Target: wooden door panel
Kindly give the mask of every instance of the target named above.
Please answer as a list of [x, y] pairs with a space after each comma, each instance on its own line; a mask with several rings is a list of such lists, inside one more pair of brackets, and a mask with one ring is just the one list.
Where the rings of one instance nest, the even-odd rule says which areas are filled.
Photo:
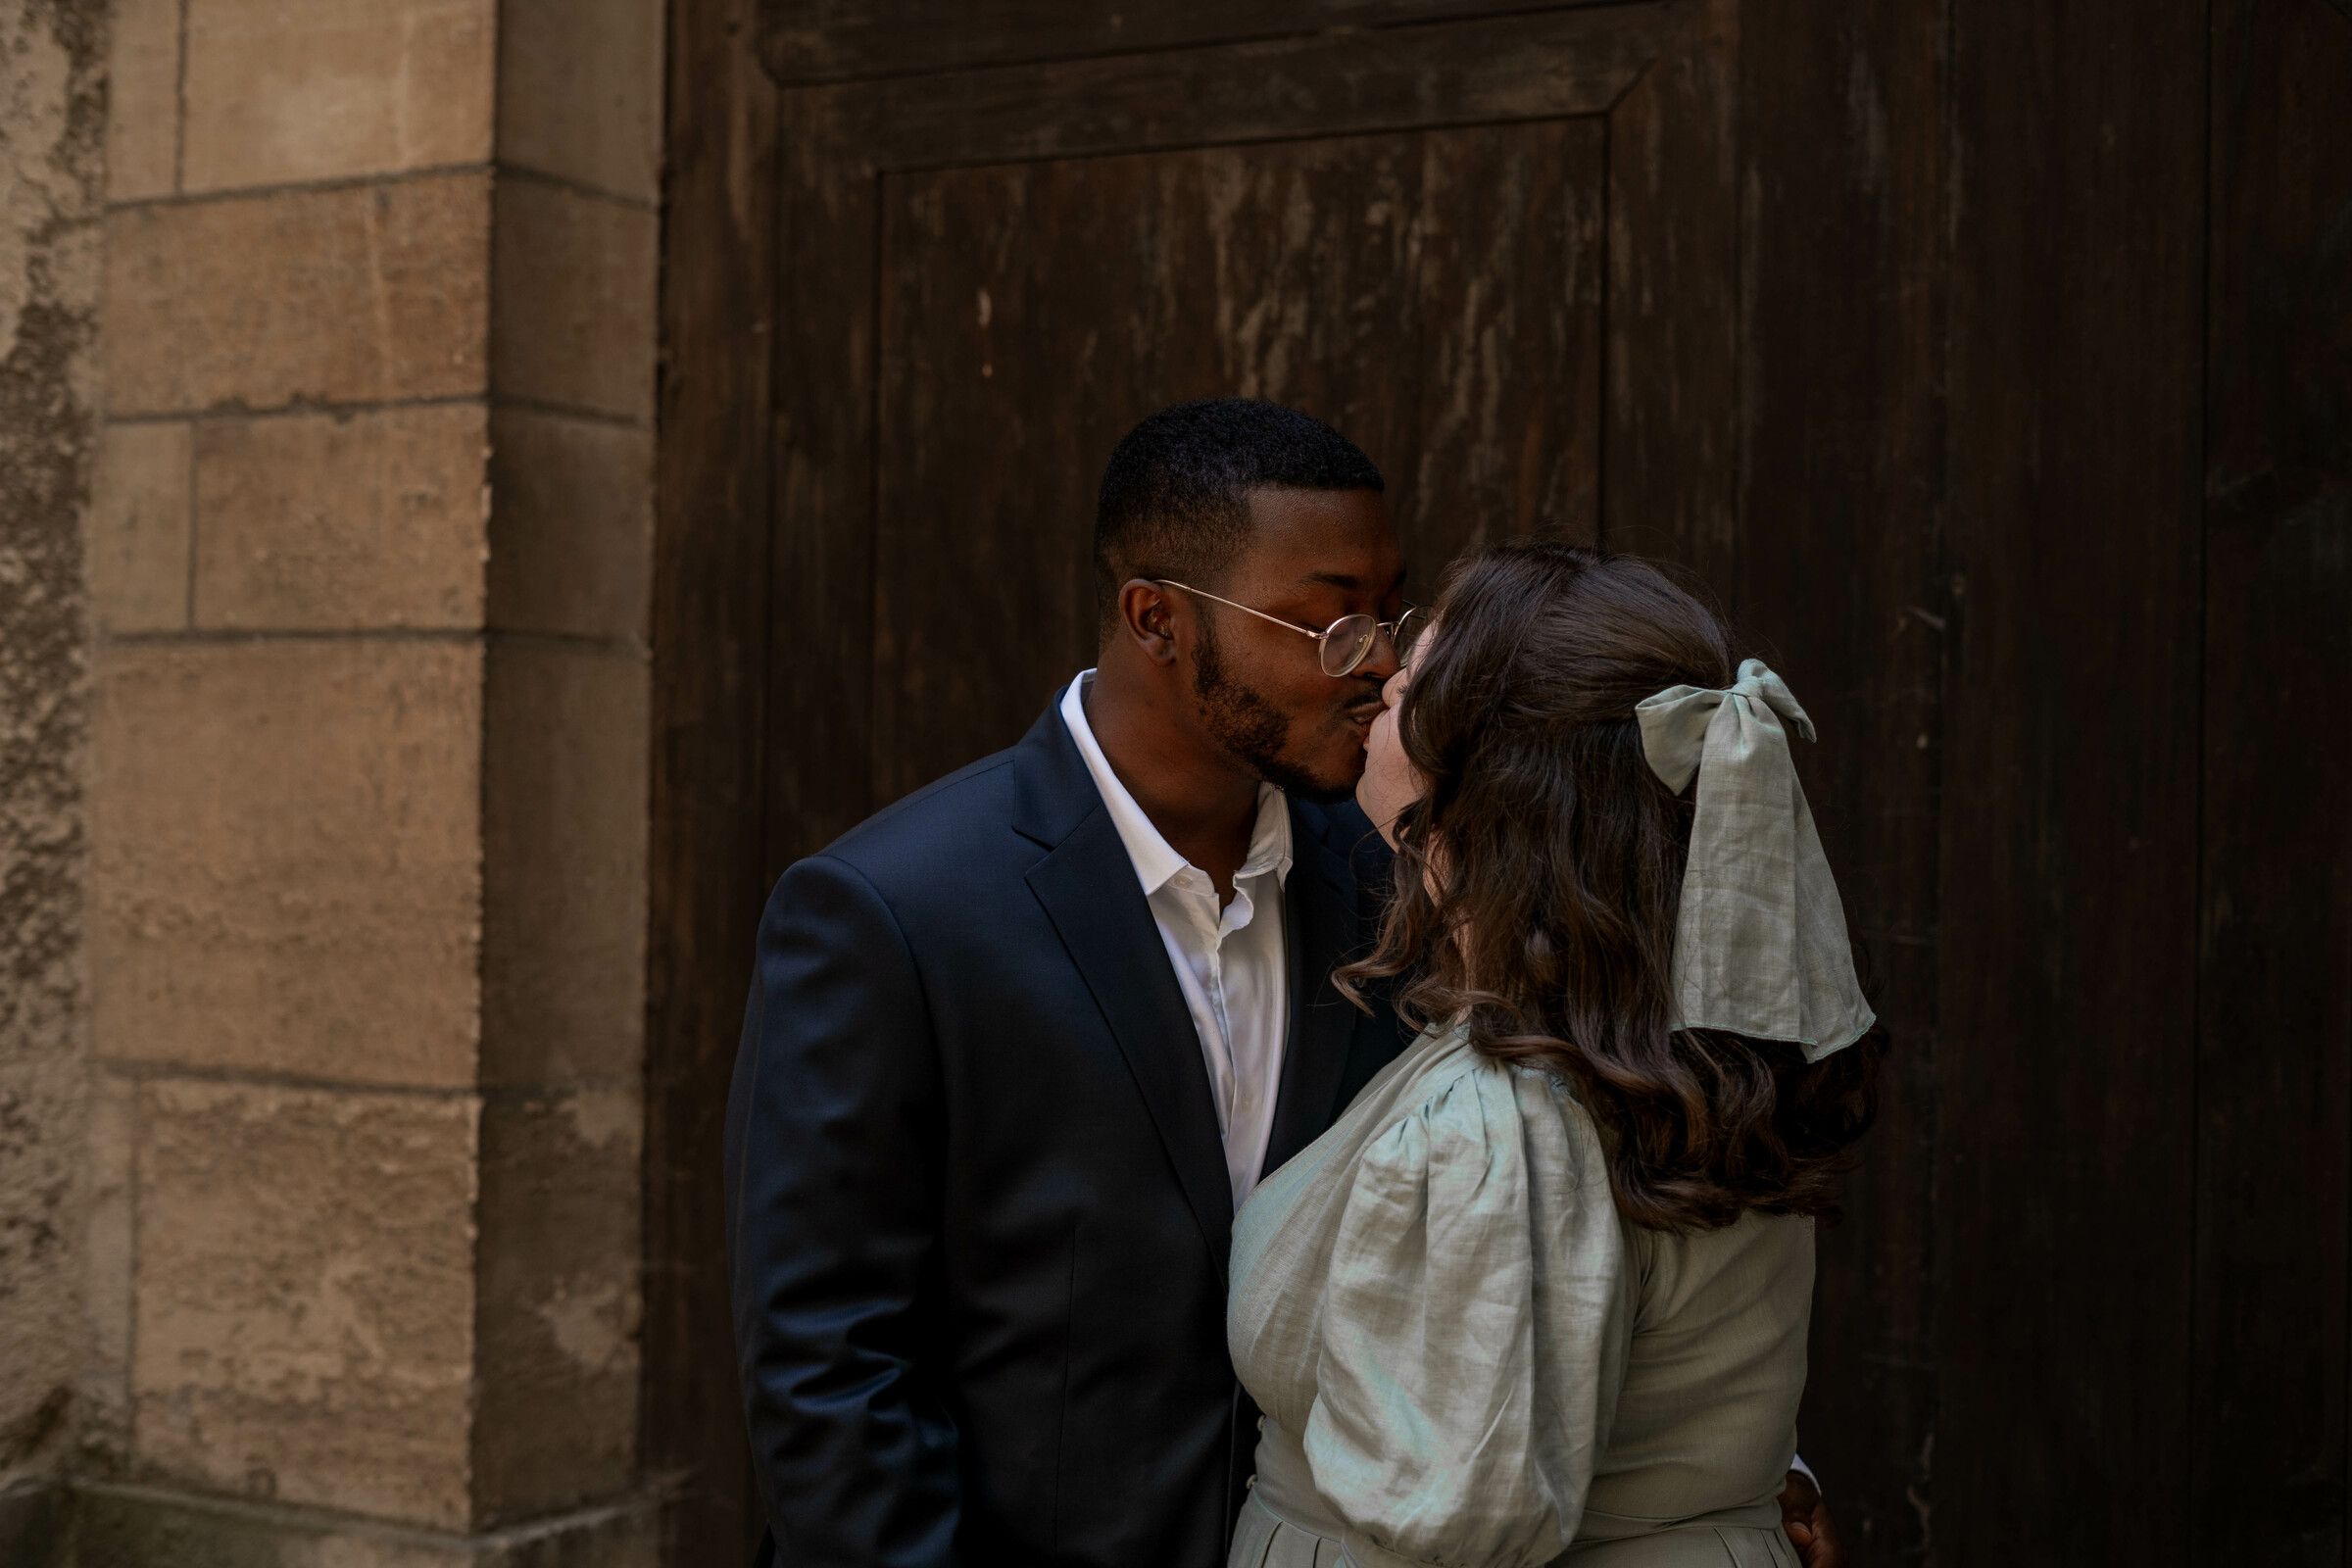
[[[1109, 446], [1136, 416], [1178, 397], [1242, 391], [1306, 406], [1357, 437], [1390, 474], [1409, 564], [1423, 588], [1461, 547], [1535, 528], [1640, 543], [1681, 552], [1732, 507], [1737, 277], [1733, 46], [1740, 0], [1511, 6], [1453, 0], [1303, 0], [1273, 22], [1294, 35], [1213, 46], [1207, 38], [1272, 14], [1216, 1], [1130, 17], [1122, 37], [1102, 9], [961, 0], [780, 0], [770, 16], [817, 17], [795, 88], [748, 61], [747, 6], [685, 0], [672, 9], [672, 198], [665, 232], [662, 517], [668, 564], [658, 587], [660, 798], [693, 808], [656, 846], [662, 907], [653, 967], [648, 1159], [677, 1174], [648, 1189], [648, 1461], [690, 1475], [665, 1561], [723, 1561], [752, 1503], [732, 1410], [716, 1185], [706, 1162], [762, 890], [897, 793], [1017, 735], [1052, 687], [1092, 654], [1091, 493]], [[1020, 22], [980, 52], [1001, 63], [971, 67], [984, 18]], [[764, 507], [765, 538], [738, 533]]]
[[871, 774], [876, 805], [1018, 738], [1054, 687], [1094, 660], [1098, 629], [1090, 541], [1095, 484], [1109, 448], [1143, 415], [1174, 401], [1219, 395], [1262, 396], [1315, 413], [1351, 435], [1388, 472], [1413, 579], [1426, 595], [1444, 564], [1464, 547], [1545, 528], [1592, 538], [1599, 460], [1600, 238], [1604, 128], [1588, 120], [926, 172], [885, 178]]
[[812, 87], [780, 95], [768, 861], [771, 875], [907, 789], [1017, 737], [1054, 684], [1091, 657], [1090, 492], [1115, 436], [1151, 409], [1186, 397], [1241, 392], [1304, 406], [1354, 435], [1392, 476], [1409, 564], [1424, 584], [1464, 545], [1543, 526], [1591, 540], [1620, 508], [1601, 491], [1608, 473], [1674, 546], [1730, 508], [1730, 430], [1677, 431], [1732, 416], [1733, 204], [1725, 181], [1732, 0], [1656, 2]]
[[1091, 541], [1096, 482], [1111, 446], [1138, 417], [1171, 402], [1217, 395], [1262, 396], [1310, 410], [1347, 430], [1377, 459], [1408, 442], [1417, 416], [1418, 300], [1412, 253], [1421, 160], [1417, 137], [1386, 136], [914, 173], [885, 179], [881, 436], [878, 443], [873, 777], [877, 804], [1019, 738], [1054, 688], [1094, 660], [1098, 629]]
[[[1488, 17], [1510, 8], [1489, 0], [1289, 0], [1279, 7], [1260, 0], [1191, 0], [1181, 5], [1072, 5], [1066, 0], [959, 0], [951, 25], [943, 25], [941, 0], [761, 0], [760, 52], [773, 78], [786, 85], [1079, 57], [1136, 53], [1228, 40], [1406, 25], [1453, 17]], [[1613, 0], [1553, 0], [1544, 10], [1564, 4], [1609, 4]]]
[[795, 90], [785, 96], [817, 157], [874, 170], [983, 164], [1142, 150], [1537, 120], [1609, 112], [1657, 64], [1705, 34], [1723, 7], [1719, 0], [1654, 0], [1590, 9], [976, 70]]

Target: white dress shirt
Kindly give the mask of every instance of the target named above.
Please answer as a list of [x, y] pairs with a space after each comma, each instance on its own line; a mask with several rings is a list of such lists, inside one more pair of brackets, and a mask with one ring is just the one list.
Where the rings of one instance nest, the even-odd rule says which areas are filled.
[[1235, 1209], [1255, 1186], [1268, 1147], [1284, 1054], [1288, 1001], [1283, 897], [1293, 856], [1287, 798], [1271, 784], [1259, 785], [1258, 809], [1246, 860], [1234, 877], [1235, 898], [1221, 908], [1213, 880], [1171, 848], [1116, 775], [1093, 734], [1083, 700], [1096, 672], [1089, 668], [1070, 683], [1061, 705], [1061, 714], [1100, 791], [1138, 876], [1199, 1036], [1217, 1111]]

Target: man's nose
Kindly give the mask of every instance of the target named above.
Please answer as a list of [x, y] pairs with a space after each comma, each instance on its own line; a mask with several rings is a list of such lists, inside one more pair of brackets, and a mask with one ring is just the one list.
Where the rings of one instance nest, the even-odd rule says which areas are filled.
[[1369, 651], [1354, 674], [1376, 679], [1384, 685], [1400, 668], [1400, 662], [1391, 634], [1386, 628], [1377, 628]]

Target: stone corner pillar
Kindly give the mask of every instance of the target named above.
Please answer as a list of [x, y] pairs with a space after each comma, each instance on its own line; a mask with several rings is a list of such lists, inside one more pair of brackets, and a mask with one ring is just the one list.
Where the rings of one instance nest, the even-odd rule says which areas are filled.
[[637, 1457], [650, 578], [662, 26], [662, 0], [114, 0], [101, 320], [105, 419], [86, 547], [95, 630], [90, 765], [91, 1232], [91, 1347], [66, 1548], [76, 1562], [648, 1564], [658, 1561], [659, 1511]]

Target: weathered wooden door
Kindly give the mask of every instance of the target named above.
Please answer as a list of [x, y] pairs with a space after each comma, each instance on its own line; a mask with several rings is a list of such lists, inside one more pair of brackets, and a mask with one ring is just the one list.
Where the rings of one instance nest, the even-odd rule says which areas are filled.
[[775, 868], [927, 775], [1012, 738], [1087, 653], [1087, 493], [1114, 435], [1166, 399], [1252, 390], [1333, 417], [1385, 466], [1421, 580], [1458, 544], [1544, 523], [1689, 563], [1802, 695], [1822, 733], [1799, 763], [1898, 1046], [1842, 1225], [1823, 1230], [1804, 1434], [1858, 1563], [2341, 1563], [2347, 1537], [2347, 1177], [2352, 1120], [2352, 830], [2340, 797], [2352, 710], [2352, 0], [2025, 6], [2010, 0], [671, 0], [653, 797], [643, 1460], [676, 1485], [669, 1563], [733, 1562], [753, 1516], [731, 1371], [714, 1150], [757, 916]]
[[[1092, 661], [1096, 632], [1090, 543], [1094, 488], [1112, 443], [1143, 415], [1179, 399], [1240, 393], [1301, 406], [1349, 433], [1390, 476], [1413, 579], [1426, 585], [1465, 544], [1547, 527], [1592, 540], [1613, 522], [1697, 531], [1726, 514], [1734, 281], [1725, 122], [1727, 4], [1672, 0], [798, 87], [781, 99], [773, 582], [775, 625], [766, 863], [773, 873], [906, 791], [1020, 737], [1055, 686]], [[894, 66], [894, 40], [939, 41], [907, 5], [906, 29], [860, 30], [853, 44], [774, 39], [781, 64]]]
[[[786, 866], [910, 789], [1017, 739], [1095, 648], [1091, 533], [1095, 485], [1113, 443], [1141, 416], [1180, 399], [1258, 395], [1314, 412], [1354, 438], [1388, 475], [1413, 583], [1425, 591], [1464, 546], [1543, 529], [1697, 560], [1729, 541], [1736, 499], [1737, 200], [1732, 136], [1736, 0], [1576, 5], [1502, 17], [1467, 0], [1305, 0], [1287, 9], [1220, 2], [1122, 16], [1100, 6], [811, 3], [769, 5], [760, 30], [768, 81], [749, 83], [719, 6], [672, 81], [736, 94], [741, 110], [692, 121], [755, 150], [718, 157], [672, 146], [681, 168], [732, 170], [729, 183], [673, 191], [665, 481], [683, 511], [766, 518], [766, 530], [686, 527], [663, 559], [701, 645], [727, 651], [672, 677], [663, 708], [681, 722], [757, 712], [761, 756], [714, 764], [720, 737], [665, 785], [678, 931], [740, 929], [744, 950], [658, 955], [666, 974], [711, 976], [706, 996], [657, 998], [676, 1041], [727, 1040], [758, 895]], [[708, 1190], [666, 1174], [710, 1133], [719, 1047], [662, 1060], [653, 1088], [679, 1105], [652, 1126], [650, 1223], [679, 1241], [648, 1285], [648, 1357], [678, 1379], [648, 1411], [649, 1454], [705, 1478], [676, 1560], [710, 1560], [741, 1519], [710, 1488], [739, 1448]]]

